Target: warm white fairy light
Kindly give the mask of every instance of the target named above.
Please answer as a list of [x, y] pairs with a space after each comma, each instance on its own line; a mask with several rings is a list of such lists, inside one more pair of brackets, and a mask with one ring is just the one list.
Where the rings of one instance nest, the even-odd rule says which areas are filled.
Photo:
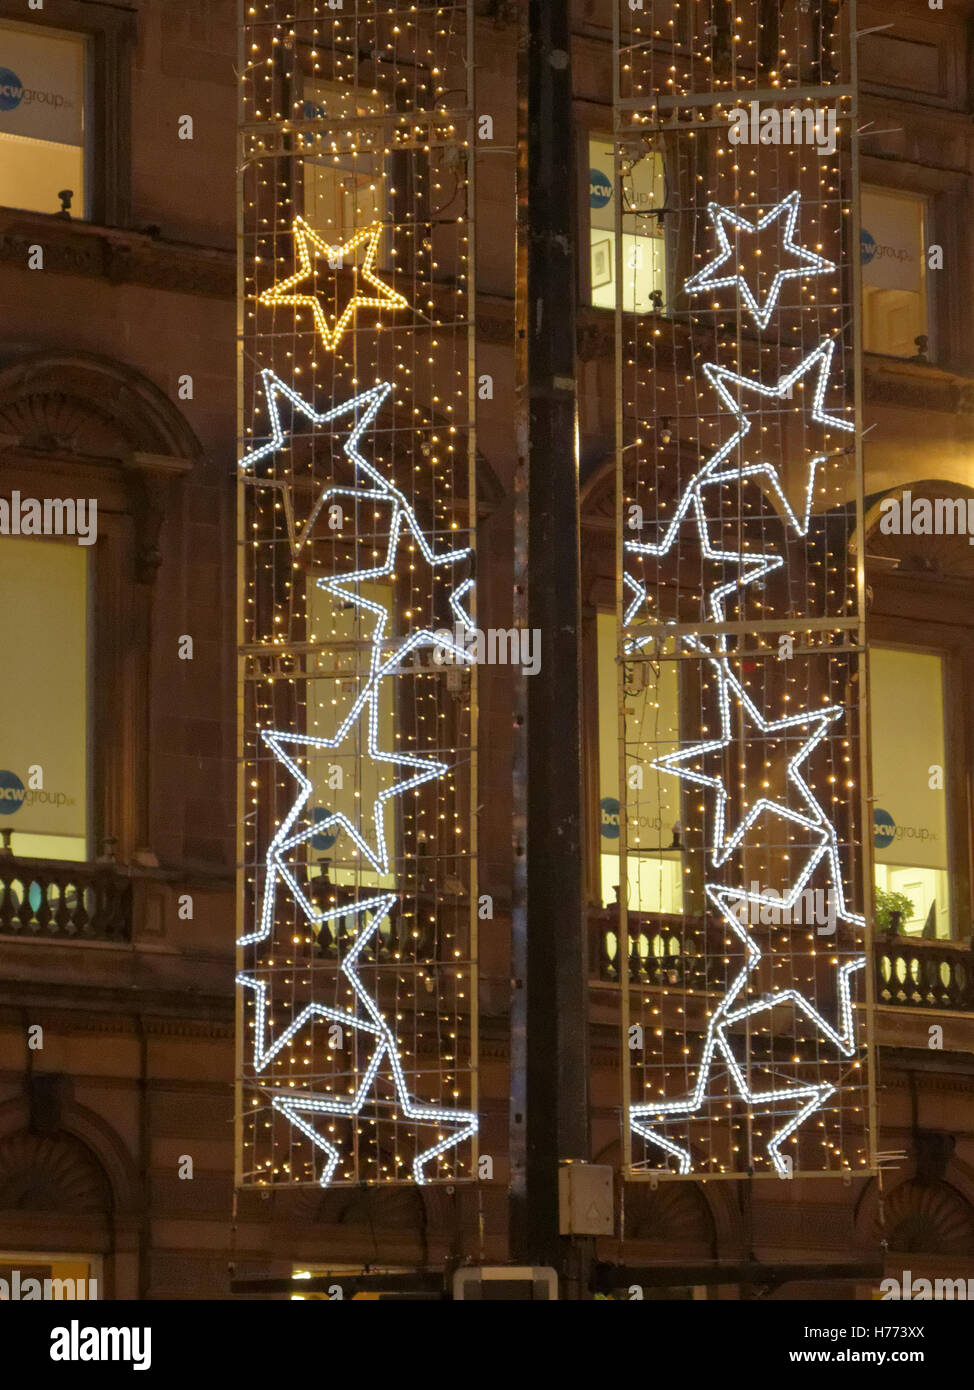
[[[822, 256], [796, 243], [795, 238], [801, 197], [797, 191], [790, 194], [756, 221], [741, 215], [737, 210], [710, 203], [708, 212], [715, 229], [720, 250], [718, 256], [685, 282], [684, 291], [691, 294], [724, 287], [736, 287], [743, 303], [758, 326], [763, 329], [767, 327], [777, 305], [782, 287], [790, 279], [824, 274], [835, 270], [835, 265]], [[781, 251], [796, 258], [798, 264], [778, 266], [763, 303], [758, 300], [739, 264], [738, 253], [732, 248], [727, 228], [732, 227], [739, 233], [754, 235], [777, 221], [782, 225]], [[734, 274], [718, 273], [728, 264], [734, 269]]]
[[[710, 812], [709, 862], [702, 886], [706, 907], [716, 911], [746, 955], [742, 968], [730, 976], [711, 1007], [696, 1050], [684, 1030], [686, 1061], [679, 1069], [690, 1085], [682, 1095], [656, 1080], [659, 1097], [641, 1097], [629, 1106], [630, 1128], [657, 1154], [635, 1164], [637, 1170], [713, 1171], [714, 1154], [694, 1152], [689, 1135], [693, 1124], [730, 1119], [730, 1097], [754, 1120], [772, 1118], [764, 1148], [770, 1167], [784, 1177], [792, 1170], [780, 1147], [841, 1092], [833, 1079], [808, 1080], [774, 1066], [742, 1062], [738, 1049], [756, 1024], [771, 1035], [771, 1021], [788, 1010], [819, 1036], [818, 1048], [833, 1048], [837, 1059], [854, 1057], [858, 1049], [850, 981], [867, 963], [855, 948], [865, 920], [847, 906], [839, 839], [832, 806], [812, 790], [806, 769], [817, 749], [836, 736], [847, 711], [835, 702], [768, 715], [732, 666], [745, 658], [725, 630], [706, 638], [675, 621], [652, 614], [652, 629], [643, 626], [649, 591], [644, 577], [625, 569], [622, 653], [643, 662], [674, 636], [709, 672], [716, 696], [717, 726], [671, 752], [647, 758], [650, 767], [705, 791]], [[809, 538], [815, 496], [830, 458], [841, 455], [844, 445], [810, 455], [800, 502], [793, 506], [783, 482], [781, 465], [767, 461], [765, 431], [753, 429], [768, 401], [779, 418], [793, 415], [802, 427], [852, 434], [855, 422], [827, 407], [836, 339], [827, 335], [769, 384], [758, 373], [703, 360], [697, 370], [735, 421], [729, 437], [705, 453], [652, 540], [626, 535], [622, 547], [628, 561], [679, 557], [685, 536], [704, 560], [737, 569], [735, 577], [700, 586], [701, 619], [726, 624], [728, 597], [754, 593], [775, 575], [787, 575], [789, 548], [727, 535], [726, 496], [743, 499], [745, 485], [752, 484], [772, 503], [785, 537]], [[735, 286], [743, 308], [763, 330], [771, 322], [786, 280], [835, 271], [834, 263], [795, 244], [800, 197], [793, 192], [762, 216], [745, 215], [711, 202], [708, 209], [718, 237], [719, 255], [685, 283], [687, 293]], [[773, 944], [763, 951], [739, 909], [751, 902], [787, 913], [804, 895], [814, 876], [826, 883], [843, 943], [835, 949], [835, 1020], [793, 978], [786, 989], [775, 984], [776, 951]], [[726, 825], [730, 793], [725, 773], [706, 771], [705, 758], [717, 758], [719, 768], [743, 745], [799, 739], [783, 770], [787, 800], [763, 793], [744, 804], [735, 827]], [[713, 874], [747, 849], [770, 853], [769, 825], [778, 825], [791, 849], [782, 855], [787, 885], [781, 894], [719, 882]], [[736, 228], [742, 239], [775, 223], [781, 223], [780, 261], [763, 300], [759, 300], [731, 246], [727, 228]], [[758, 460], [745, 456], [755, 438]], [[640, 500], [638, 493], [624, 499], [625, 506]]]
[[255, 995], [255, 1018], [254, 1069], [261, 1073], [281, 1049], [317, 1018], [327, 1019], [354, 1033], [363, 1032], [374, 1038], [376, 1043], [353, 1096], [346, 1099], [289, 1092], [271, 1092], [271, 1104], [327, 1155], [319, 1181], [322, 1188], [330, 1185], [341, 1157], [339, 1147], [302, 1117], [308, 1115], [353, 1118], [362, 1114], [372, 1087], [384, 1071], [389, 1074], [402, 1116], [416, 1124], [456, 1128], [458, 1132], [421, 1150], [413, 1160], [412, 1171], [416, 1183], [425, 1183], [427, 1163], [451, 1147], [472, 1137], [478, 1130], [477, 1116], [470, 1112], [417, 1102], [410, 1092], [404, 1074], [397, 1039], [378, 1004], [359, 979], [358, 964], [364, 950], [398, 900], [391, 893], [342, 911], [345, 918], [359, 921], [354, 944], [344, 957], [340, 968], [366, 1018], [352, 1010], [342, 1011], [318, 1004], [307, 1005], [283, 1033], [266, 1045], [267, 984], [244, 973], [237, 975], [238, 984]]
[[[379, 279], [374, 268], [383, 229], [381, 223], [360, 229], [345, 242], [332, 245], [325, 242], [300, 216], [293, 224], [295, 255], [299, 269], [292, 275], [259, 294], [259, 302], [267, 307], [286, 306], [310, 309], [320, 338], [326, 349], [333, 350], [337, 347], [359, 309], [402, 309], [408, 307], [408, 300], [399, 292]], [[345, 258], [364, 245], [366, 249], [361, 265], [355, 265], [354, 274], [360, 275], [372, 293], [355, 293], [346, 304], [330, 327], [318, 293], [316, 263], [322, 257], [333, 274], [344, 268]], [[316, 288], [310, 293], [293, 293], [298, 287], [310, 285]]]
[[[474, 1085], [472, 1002], [475, 884], [470, 797], [475, 681], [439, 670], [427, 654], [446, 645], [453, 663], [470, 663], [470, 653], [441, 630], [451, 618], [463, 636], [472, 628], [472, 386], [468, 110], [452, 106], [466, 53], [466, 6], [397, 11], [380, 3], [336, 10], [316, 2], [298, 17], [278, 0], [259, 0], [245, 15], [242, 346], [245, 422], [239, 469], [246, 516], [243, 548], [245, 807], [241, 834], [249, 915], [239, 937], [244, 1008], [242, 1168], [245, 1182], [459, 1180], [470, 1176], [475, 1117], [461, 1099]], [[346, 794], [319, 773], [331, 759], [352, 770]], [[337, 1026], [349, 1041], [344, 1053], [322, 1037]], [[373, 54], [374, 70], [364, 79], [359, 53]]]

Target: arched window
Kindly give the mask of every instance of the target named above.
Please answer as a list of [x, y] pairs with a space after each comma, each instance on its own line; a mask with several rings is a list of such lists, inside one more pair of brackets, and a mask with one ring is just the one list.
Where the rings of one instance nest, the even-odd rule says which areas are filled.
[[[114, 361], [88, 354], [68, 352], [27, 356], [0, 370], [0, 572], [5, 600], [0, 613], [0, 640], [8, 673], [0, 698], [0, 825], [15, 860], [32, 860], [33, 873], [14, 890], [7, 872], [0, 898], [0, 930], [92, 935], [92, 885], [62, 883], [54, 866], [65, 861], [117, 860], [151, 866], [159, 862], [150, 815], [153, 719], [151, 678], [156, 592], [166, 514], [182, 512], [178, 481], [200, 457], [200, 447], [176, 406], [146, 377]], [[171, 604], [183, 583], [170, 574], [163, 600]]]

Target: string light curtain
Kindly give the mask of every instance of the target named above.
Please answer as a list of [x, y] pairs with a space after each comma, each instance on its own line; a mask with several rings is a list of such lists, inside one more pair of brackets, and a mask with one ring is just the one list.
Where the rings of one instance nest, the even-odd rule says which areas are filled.
[[854, 13], [828, 1], [617, 0], [615, 30], [615, 231], [618, 462], [619, 772], [625, 800], [620, 861], [619, 975], [623, 990], [624, 1130], [628, 1173], [635, 1178], [793, 1177], [870, 1171], [873, 1106], [869, 1067], [868, 847], [863, 841], [863, 579], [853, 539], [863, 508], [858, 420]]
[[470, 5], [384, 4], [376, 0], [262, 0], [241, 9], [239, 291], [239, 861], [237, 1177], [239, 1185], [456, 1182], [476, 1172], [476, 676], [465, 641], [475, 622], [475, 517]]

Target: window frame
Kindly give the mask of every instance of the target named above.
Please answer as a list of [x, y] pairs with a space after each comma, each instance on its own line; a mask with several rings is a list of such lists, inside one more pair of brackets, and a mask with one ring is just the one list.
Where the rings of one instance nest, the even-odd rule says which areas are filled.
[[[577, 143], [576, 148], [578, 249], [578, 306], [597, 312], [612, 313], [614, 309], [594, 304], [591, 268], [591, 223], [589, 195], [590, 142], [597, 139], [613, 146], [615, 138], [611, 130], [611, 118], [603, 122], [579, 119], [576, 112]], [[646, 309], [636, 310], [623, 309], [624, 313], [643, 316], [654, 313], [666, 316], [674, 296], [673, 247], [669, 228], [664, 220], [662, 242], [662, 268], [663, 302], [659, 310]], [[667, 180], [666, 152], [662, 151], [664, 185]]]
[[[951, 649], [934, 644], [879, 638], [872, 632], [868, 642], [869, 658], [876, 649], [937, 657], [940, 661], [941, 677], [941, 713], [943, 724], [944, 769], [945, 783], [945, 828], [946, 872], [948, 884], [948, 937], [935, 939], [947, 943], [957, 942], [958, 904], [955, 890], [957, 829], [955, 799], [953, 795], [955, 778], [951, 778], [948, 768], [950, 750], [956, 732], [950, 697], [951, 671]], [[875, 809], [877, 798], [873, 793], [874, 778], [872, 725], [873, 713], [873, 686], [870, 680], [870, 761], [869, 766], [870, 784], [870, 806]], [[876, 863], [873, 853], [873, 882], [874, 888]], [[874, 827], [870, 824], [867, 831], [873, 835]]]
[[[86, 0], [46, 0], [43, 10], [26, 10], [21, 0], [0, 0], [0, 23], [55, 29], [87, 38], [85, 97], [90, 118], [85, 134], [86, 218], [72, 218], [86, 225], [128, 227], [131, 217], [131, 51], [136, 35], [137, 16], [133, 10]], [[60, 214], [10, 207], [8, 211], [46, 219]]]
[[[966, 174], [863, 154], [860, 159], [860, 186], [925, 198], [927, 207], [924, 255], [931, 245], [940, 245], [944, 251], [944, 271], [927, 271], [926, 288], [928, 323], [928, 362], [917, 365], [962, 372], [974, 370], [974, 349], [965, 338], [960, 307], [974, 297], [965, 215], [971, 209]], [[864, 355], [880, 362], [910, 362], [914, 359], [870, 352]]]
[[[921, 219], [920, 268], [920, 296], [923, 313], [920, 335], [927, 338], [926, 359], [928, 363], [936, 362], [938, 351], [936, 308], [933, 292], [933, 285], [926, 261], [929, 246], [935, 244], [930, 235], [933, 218], [933, 201], [926, 193], [877, 184], [863, 180], [860, 190], [860, 198], [868, 193], [894, 200], [909, 201], [919, 206]], [[863, 342], [863, 351], [873, 356], [899, 362], [915, 362], [920, 353], [919, 345], [914, 353], [902, 355], [866, 347]], [[863, 278], [862, 291], [862, 320], [866, 319], [866, 285]], [[865, 338], [865, 322], [863, 322], [863, 338]]]
[[[970, 663], [971, 632], [951, 623], [937, 628], [933, 643], [929, 624], [905, 615], [871, 612], [868, 623], [867, 652], [877, 647], [938, 655], [942, 661], [946, 807], [947, 871], [950, 888], [949, 934], [943, 944], [956, 944], [972, 937], [971, 869], [970, 862], [974, 815], [970, 794], [971, 770], [971, 747], [963, 708], [974, 696], [974, 690], [968, 688], [970, 672], [965, 673], [965, 652]], [[869, 701], [869, 806], [874, 807], [871, 721], [873, 716], [871, 694]]]
[[[98, 636], [96, 620], [99, 585], [99, 547], [97, 542], [85, 549], [85, 668], [83, 677], [85, 690], [84, 749], [85, 779], [85, 855], [79, 860], [62, 860], [57, 854], [26, 856], [18, 850], [18, 834], [41, 838], [41, 832], [22, 831], [17, 824], [7, 822], [1, 828], [12, 832], [12, 851], [15, 858], [42, 858], [51, 862], [72, 863], [91, 863], [95, 857], [94, 827], [97, 802], [95, 745], [96, 705], [99, 695], [96, 660]], [[75, 545], [75, 538], [40, 535], [31, 538], [35, 545]], [[24, 487], [23, 481], [19, 478], [15, 486]], [[89, 492], [90, 497], [98, 497], [97, 492]]]

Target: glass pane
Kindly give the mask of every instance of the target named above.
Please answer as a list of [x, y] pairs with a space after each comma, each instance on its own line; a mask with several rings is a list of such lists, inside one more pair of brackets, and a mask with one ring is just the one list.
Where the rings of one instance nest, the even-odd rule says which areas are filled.
[[871, 648], [870, 665], [877, 929], [880, 933], [896, 927], [905, 934], [944, 938], [950, 935], [945, 737], [943, 705], [943, 660], [938, 654], [879, 647]]
[[862, 193], [861, 251], [863, 292], [863, 346], [864, 350], [904, 357], [913, 357], [919, 352], [916, 337], [928, 334], [925, 270], [925, 200], [910, 195], [865, 188]]
[[[629, 732], [636, 735], [627, 750], [627, 792], [630, 823], [630, 850], [627, 862], [628, 904], [632, 912], [682, 913], [683, 856], [680, 850], [672, 848], [680, 819], [678, 781], [651, 767], [652, 759], [672, 750], [679, 738], [677, 662], [670, 660], [655, 666], [643, 662], [634, 667], [633, 683], [627, 689], [626, 698], [630, 713]], [[600, 612], [596, 619], [598, 667], [600, 839], [601, 849], [601, 890], [603, 907], [616, 904], [619, 881], [619, 827], [618, 708], [615, 615]]]
[[[305, 82], [302, 109], [303, 119], [322, 120], [322, 131], [306, 130], [300, 138], [316, 152], [304, 162], [304, 217], [312, 227], [333, 239], [333, 245], [348, 239], [354, 231], [386, 220], [386, 196], [382, 125], [355, 126], [355, 115], [371, 116], [383, 113], [383, 101], [366, 93], [355, 93], [355, 109], [351, 110], [349, 87], [325, 82]], [[348, 130], [333, 124], [338, 119], [345, 120]]]
[[[307, 733], [316, 738], [331, 737], [353, 708], [363, 685], [375, 616], [351, 603], [340, 608], [335, 599], [313, 584], [308, 589], [308, 609], [311, 620], [311, 641], [338, 648], [316, 658], [315, 669], [322, 677], [309, 683]], [[359, 808], [377, 806], [381, 793], [403, 777], [400, 766], [370, 758], [362, 759], [360, 777], [356, 778], [356, 758], [368, 736], [367, 711], [351, 727], [341, 745], [309, 754], [306, 772], [314, 788], [308, 807], [311, 819], [319, 822], [341, 814], [353, 825], [361, 821], [363, 836], [370, 845], [377, 846], [378, 825], [370, 815]], [[309, 843], [309, 862], [328, 867], [331, 884], [389, 889], [397, 883], [394, 873], [382, 874], [370, 867], [341, 823], [329, 823]], [[374, 732], [376, 749], [386, 752], [397, 751], [393, 681], [379, 681]], [[355, 592], [360, 598], [394, 612], [394, 585], [360, 581]], [[396, 853], [396, 815], [399, 799], [393, 796], [383, 805], [384, 844], [391, 857]]]
[[[664, 206], [665, 196], [662, 156], [655, 152], [646, 152], [623, 178], [622, 308], [627, 312], [649, 312], [662, 307], [665, 286], [664, 224], [653, 214]], [[589, 141], [589, 190], [592, 305], [614, 309], [616, 300], [614, 173], [613, 145], [607, 137], [592, 137]]]
[[0, 205], [53, 214], [62, 208], [62, 193], [71, 192], [67, 202], [73, 217], [86, 217], [84, 140], [85, 136], [85, 71], [86, 43], [84, 37], [29, 26], [1, 24], [0, 29]]
[[7, 536], [0, 537], [0, 649], [6, 654], [8, 671], [22, 670], [23, 676], [5, 681], [0, 696], [0, 828], [13, 830], [12, 850], [25, 856], [77, 860], [87, 859], [87, 595], [89, 546]]

